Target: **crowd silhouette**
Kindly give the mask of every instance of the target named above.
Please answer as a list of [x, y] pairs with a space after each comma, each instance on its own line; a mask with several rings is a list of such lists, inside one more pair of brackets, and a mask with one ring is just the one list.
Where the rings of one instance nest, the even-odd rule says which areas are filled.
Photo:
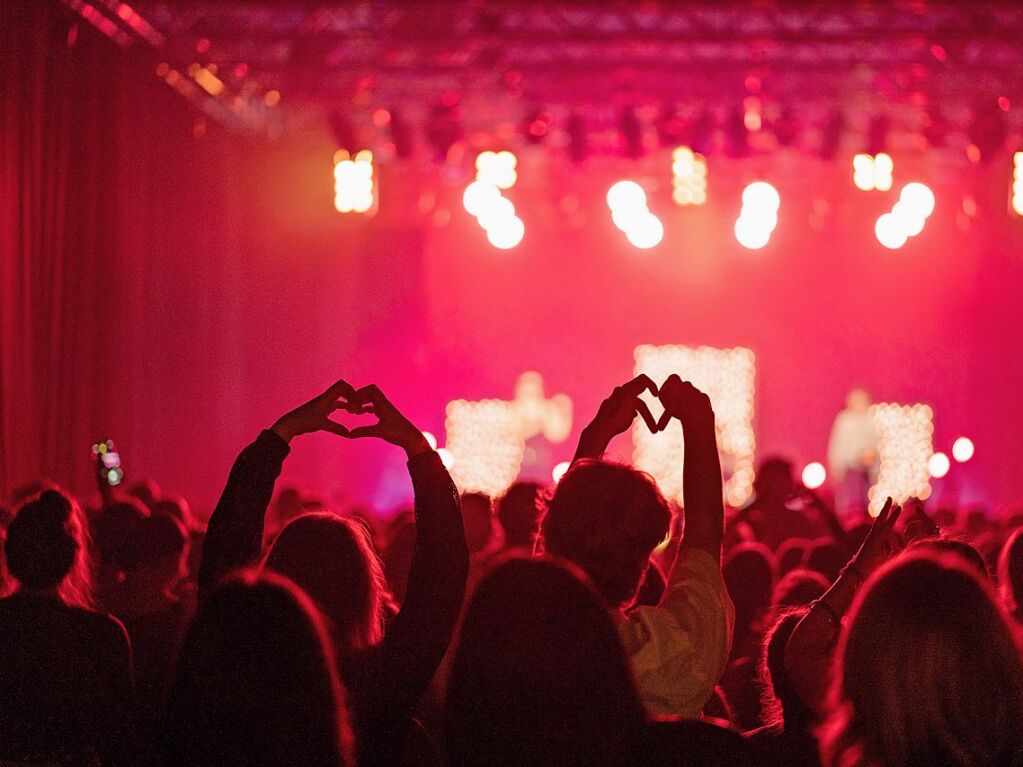
[[[614, 389], [581, 434], [574, 460], [555, 487], [518, 482], [501, 498], [460, 496], [436, 450], [379, 388], [338, 383], [275, 421], [238, 454], [212, 516], [202, 526], [185, 500], [143, 480], [118, 493], [100, 480], [100, 504], [92, 509], [46, 479], [18, 489], [0, 515], [0, 765], [452, 766], [515, 765], [885, 765], [1023, 765], [1023, 659], [1019, 637], [1023, 600], [1023, 519], [888, 500], [877, 517], [838, 518], [828, 500], [799, 485], [788, 462], [769, 458], [759, 469], [753, 501], [743, 509], [725, 508], [714, 415], [709, 397], [675, 374], [658, 383], [642, 375]], [[405, 452], [415, 505], [382, 526], [372, 514], [334, 510], [318, 496], [276, 483], [294, 440], [313, 432], [384, 441]], [[649, 475], [604, 458], [610, 442], [638, 420], [654, 433], [679, 420], [685, 440], [682, 505], [667, 501]], [[338, 410], [374, 416], [378, 423], [349, 428], [331, 418]], [[642, 394], [656, 396], [665, 412], [655, 421]]]

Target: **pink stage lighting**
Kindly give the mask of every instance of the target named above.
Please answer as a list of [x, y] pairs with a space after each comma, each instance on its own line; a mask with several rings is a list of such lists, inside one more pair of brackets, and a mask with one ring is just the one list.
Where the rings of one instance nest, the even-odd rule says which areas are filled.
[[767, 182], [759, 181], [749, 184], [743, 191], [741, 213], [734, 226], [734, 231], [737, 241], [745, 248], [754, 250], [762, 248], [768, 244], [770, 237], [777, 225], [780, 196], [775, 188]]
[[873, 190], [886, 191], [891, 189], [893, 181], [893, 172], [894, 166], [892, 158], [888, 154], [882, 153], [876, 155], [864, 154], [856, 154], [853, 159], [853, 181], [855, 186], [862, 191], [869, 191]]
[[935, 205], [934, 193], [925, 184], [918, 182], [911, 182], [902, 189], [899, 200], [895, 204], [890, 212], [879, 217], [875, 225], [875, 234], [879, 242], [886, 248], [897, 249], [905, 245], [909, 238], [919, 235], [923, 230], [926, 220], [933, 212]]
[[485, 231], [489, 242], [498, 249], [511, 249], [518, 245], [524, 237], [525, 227], [521, 219], [517, 217], [513, 203], [500, 192], [511, 188], [517, 181], [517, 158], [513, 153], [506, 151], [497, 152], [485, 151], [478, 155], [475, 162], [476, 172], [475, 180], [467, 186], [463, 194], [463, 205], [467, 212], [474, 216]]
[[365, 149], [359, 152], [352, 158], [346, 150], [340, 150], [334, 154], [334, 188], [335, 192], [334, 203], [336, 210], [341, 213], [349, 213], [370, 214], [375, 211], [376, 201], [376, 192], [374, 179], [373, 156], [371, 151]]
[[655, 247], [662, 241], [664, 234], [663, 223], [648, 209], [646, 192], [635, 181], [618, 181], [609, 189], [606, 199], [612, 214], [612, 222], [622, 231], [633, 246], [640, 249], [649, 249]]

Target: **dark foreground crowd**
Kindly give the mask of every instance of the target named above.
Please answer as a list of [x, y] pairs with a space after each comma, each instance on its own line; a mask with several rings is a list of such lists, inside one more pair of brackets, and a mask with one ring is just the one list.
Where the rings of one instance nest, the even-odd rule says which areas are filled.
[[[642, 376], [615, 389], [584, 430], [571, 468], [553, 489], [521, 482], [500, 499], [458, 494], [436, 451], [375, 385], [355, 389], [343, 381], [284, 416], [240, 452], [205, 531], [196, 524], [185, 501], [144, 482], [90, 510], [47, 481], [20, 490], [0, 515], [0, 767], [11, 765], [363, 765], [970, 765], [1023, 765], [1023, 665], [1018, 638], [1023, 596], [1022, 521], [888, 501], [877, 517], [842, 523], [819, 497], [793, 483], [791, 467], [778, 459], [761, 466], [753, 503], [725, 515], [714, 415], [708, 397], [675, 375], [658, 385]], [[380, 438], [406, 451], [415, 507], [379, 528], [370, 517], [334, 514], [314, 496], [274, 485], [294, 439], [318, 430], [347, 439]], [[667, 502], [648, 475], [602, 458], [609, 442], [640, 416], [655, 433], [677, 418], [685, 436], [683, 508]], [[375, 414], [378, 424], [348, 429], [330, 418], [336, 410]], [[666, 410], [657, 423], [639, 396], [648, 390]]]

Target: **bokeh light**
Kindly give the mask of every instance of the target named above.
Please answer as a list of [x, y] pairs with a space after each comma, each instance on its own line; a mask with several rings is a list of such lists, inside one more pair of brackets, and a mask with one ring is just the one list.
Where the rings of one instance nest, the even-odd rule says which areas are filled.
[[352, 158], [346, 150], [339, 150], [334, 157], [334, 208], [341, 213], [353, 213], [366, 214], [374, 211], [376, 204], [376, 189], [374, 179], [373, 156], [370, 150], [362, 150]]
[[878, 153], [877, 155], [863, 154], [856, 154], [853, 159], [853, 180], [856, 187], [863, 191], [877, 190], [882, 191], [887, 191], [891, 189], [893, 182], [893, 174], [894, 164], [892, 159], [887, 153]]
[[682, 206], [706, 204], [707, 198], [707, 162], [705, 157], [686, 146], [680, 146], [673, 151], [672, 174], [673, 193], [672, 197], [676, 204]]
[[734, 226], [734, 231], [737, 241], [745, 248], [755, 250], [765, 247], [778, 223], [778, 212], [780, 205], [780, 195], [774, 187], [767, 182], [759, 181], [747, 185], [742, 194], [742, 208]]
[[432, 450], [437, 450], [438, 446], [438, 443], [435, 435], [428, 431], [422, 431], [423, 436], [429, 445]]
[[807, 488], [813, 490], [822, 486], [826, 480], [827, 474], [826, 470], [822, 463], [818, 462], [810, 462], [803, 469], [801, 475], [802, 484]]
[[612, 216], [612, 221], [617, 228], [624, 232], [629, 242], [636, 248], [645, 249], [656, 247], [663, 240], [664, 230], [662, 222], [648, 209], [646, 193], [638, 183], [628, 180], [615, 182], [609, 190], [606, 197]]
[[1018, 215], [1023, 216], [1023, 151], [1016, 151], [1013, 156], [1013, 176], [1011, 206], [1014, 212]]
[[975, 447], [973, 441], [967, 437], [963, 436], [956, 439], [953, 443], [951, 452], [953, 457], [956, 461], [961, 463], [969, 461], [974, 455], [975, 451]]
[[568, 470], [570, 466], [570, 462], [564, 461], [554, 465], [552, 472], [552, 479], [555, 484], [559, 483], [563, 476]]
[[446, 435], [446, 449], [452, 456], [451, 475], [460, 492], [481, 492], [493, 497], [499, 496], [514, 482], [520, 470], [525, 444], [518, 425], [518, 420], [511, 403], [503, 400], [490, 399], [479, 401], [456, 400], [447, 404], [445, 425]]
[[878, 439], [878, 455], [879, 465], [877, 481], [868, 491], [870, 515], [876, 516], [889, 495], [898, 504], [910, 497], [926, 498], [931, 492], [928, 464], [933, 452], [933, 410], [926, 404], [903, 405], [892, 403], [881, 403], [872, 406], [869, 411]]
[[951, 465], [949, 457], [944, 453], [940, 452], [936, 452], [929, 458], [927, 466], [930, 476], [934, 478], [941, 478], [947, 475]]
[[507, 250], [515, 247], [524, 239], [525, 229], [524, 223], [516, 214], [514, 204], [500, 192], [509, 189], [517, 182], [517, 157], [510, 151], [483, 151], [475, 159], [476, 177], [464, 190], [462, 200], [464, 209], [475, 217], [485, 232], [489, 243], [498, 249]]
[[[751, 497], [754, 474], [755, 436], [753, 426], [755, 383], [755, 357], [752, 350], [742, 347], [726, 349], [704, 347], [640, 345], [634, 351], [634, 374], [646, 373], [659, 386], [671, 373], [677, 373], [709, 396], [715, 412], [718, 447], [725, 476], [724, 491], [725, 501], [736, 508]], [[652, 434], [644, 423], [638, 419], [633, 428], [633, 462], [636, 467], [651, 474], [666, 497], [681, 502], [684, 444], [681, 424], [673, 419], [662, 433]], [[656, 419], [664, 411], [658, 401], [647, 393], [643, 395]]]

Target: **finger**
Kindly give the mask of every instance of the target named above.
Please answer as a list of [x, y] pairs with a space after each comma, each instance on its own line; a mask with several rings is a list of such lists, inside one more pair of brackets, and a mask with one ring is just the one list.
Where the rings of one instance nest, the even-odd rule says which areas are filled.
[[887, 498], [875, 521], [875, 524], [882, 524], [887, 517], [892, 507], [893, 501], [892, 497], [887, 497]]
[[658, 389], [655, 383], [645, 374], [640, 374], [619, 388], [623, 390], [631, 396], [637, 396], [646, 390], [655, 396], [658, 396]]
[[329, 395], [331, 399], [337, 400], [342, 397], [349, 400], [355, 393], [355, 389], [350, 384], [340, 378], [325, 392], [325, 396]]
[[348, 428], [338, 423], [327, 419], [319, 428], [319, 430], [329, 432], [344, 437], [350, 436]]
[[672, 418], [672, 414], [666, 410], [662, 414], [657, 424], [657, 431], [659, 432], [665, 430], [668, 426]]
[[902, 506], [895, 506], [892, 510], [889, 517], [887, 521], [887, 525], [889, 529], [893, 529], [902, 511]]
[[654, 419], [646, 403], [637, 398], [635, 401], [635, 411], [642, 417], [651, 433], [657, 433], [658, 429], [658, 423]]
[[348, 402], [339, 399], [335, 404], [335, 410], [343, 410], [355, 414], [375, 413], [375, 406], [370, 403]]
[[355, 394], [356, 401], [364, 405], [367, 401], [378, 406], [382, 405], [386, 406], [389, 402], [377, 385], [371, 384], [358, 390]]

